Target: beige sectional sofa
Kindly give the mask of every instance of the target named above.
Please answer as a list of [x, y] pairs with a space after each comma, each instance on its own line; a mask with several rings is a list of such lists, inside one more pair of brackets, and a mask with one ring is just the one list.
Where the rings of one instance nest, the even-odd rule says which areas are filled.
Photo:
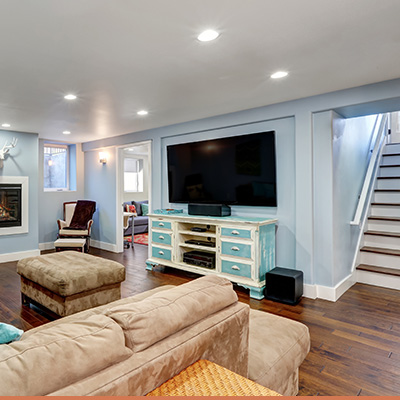
[[27, 331], [18, 342], [0, 346], [0, 395], [50, 395], [65, 396], [104, 395], [113, 396], [144, 395], [199, 359], [207, 359], [260, 383], [285, 395], [295, 395], [298, 389], [298, 368], [309, 350], [309, 333], [305, 325], [263, 312], [250, 310], [248, 306], [239, 302], [230, 282], [222, 278], [214, 276], [206, 276], [180, 286], [165, 286], [131, 297], [75, 314]]

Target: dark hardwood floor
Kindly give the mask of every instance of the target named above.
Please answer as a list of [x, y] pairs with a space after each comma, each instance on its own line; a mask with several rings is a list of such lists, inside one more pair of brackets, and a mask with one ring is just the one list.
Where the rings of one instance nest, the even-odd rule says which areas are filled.
[[[259, 301], [249, 298], [247, 291], [241, 288], [236, 288], [240, 300], [254, 308], [300, 321], [309, 327], [311, 335], [311, 350], [300, 369], [300, 395], [390, 395], [400, 395], [400, 292], [361, 284], [356, 284], [335, 303], [322, 300], [311, 300], [304, 297], [297, 306], [290, 306], [266, 300]], [[127, 267], [127, 277], [122, 286], [122, 296], [126, 297], [165, 284], [181, 284], [198, 276], [169, 268], [159, 267], [152, 271], [146, 271], [144, 262], [147, 257], [147, 246], [136, 244], [133, 252], [130, 248], [120, 255], [92, 248], [90, 253], [121, 262]], [[16, 272], [16, 262], [0, 263], [0, 321], [12, 324], [25, 330], [45, 323], [49, 320], [45, 313], [35, 307], [29, 308], [21, 306], [19, 277]]]

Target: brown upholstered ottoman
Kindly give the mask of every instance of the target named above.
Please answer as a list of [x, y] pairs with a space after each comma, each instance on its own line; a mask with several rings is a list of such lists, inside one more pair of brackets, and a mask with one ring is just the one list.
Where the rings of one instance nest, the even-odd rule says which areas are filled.
[[63, 251], [65, 252], [54, 253], [23, 259], [18, 262], [17, 271], [21, 276], [21, 292], [23, 304], [38, 303], [61, 317], [117, 300], [121, 298], [120, 285], [125, 279], [125, 267], [117, 262], [74, 251]]

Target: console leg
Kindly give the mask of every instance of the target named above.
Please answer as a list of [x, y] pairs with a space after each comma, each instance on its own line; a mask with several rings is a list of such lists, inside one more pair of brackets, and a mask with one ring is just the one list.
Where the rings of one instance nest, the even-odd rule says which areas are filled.
[[157, 264], [156, 264], [153, 262], [151, 262], [147, 260], [146, 263], [146, 270], [152, 271], [153, 269]]
[[256, 287], [249, 287], [250, 291], [250, 297], [258, 300], [262, 300], [264, 297], [264, 292], [265, 286], [260, 288]]

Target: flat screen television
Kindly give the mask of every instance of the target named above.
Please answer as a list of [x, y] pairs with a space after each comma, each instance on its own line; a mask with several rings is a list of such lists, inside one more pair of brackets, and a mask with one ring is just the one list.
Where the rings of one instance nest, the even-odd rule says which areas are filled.
[[268, 131], [218, 139], [187, 143], [167, 146], [169, 203], [195, 203], [258, 206], [268, 206], [273, 207], [277, 205], [275, 149], [275, 131]]

